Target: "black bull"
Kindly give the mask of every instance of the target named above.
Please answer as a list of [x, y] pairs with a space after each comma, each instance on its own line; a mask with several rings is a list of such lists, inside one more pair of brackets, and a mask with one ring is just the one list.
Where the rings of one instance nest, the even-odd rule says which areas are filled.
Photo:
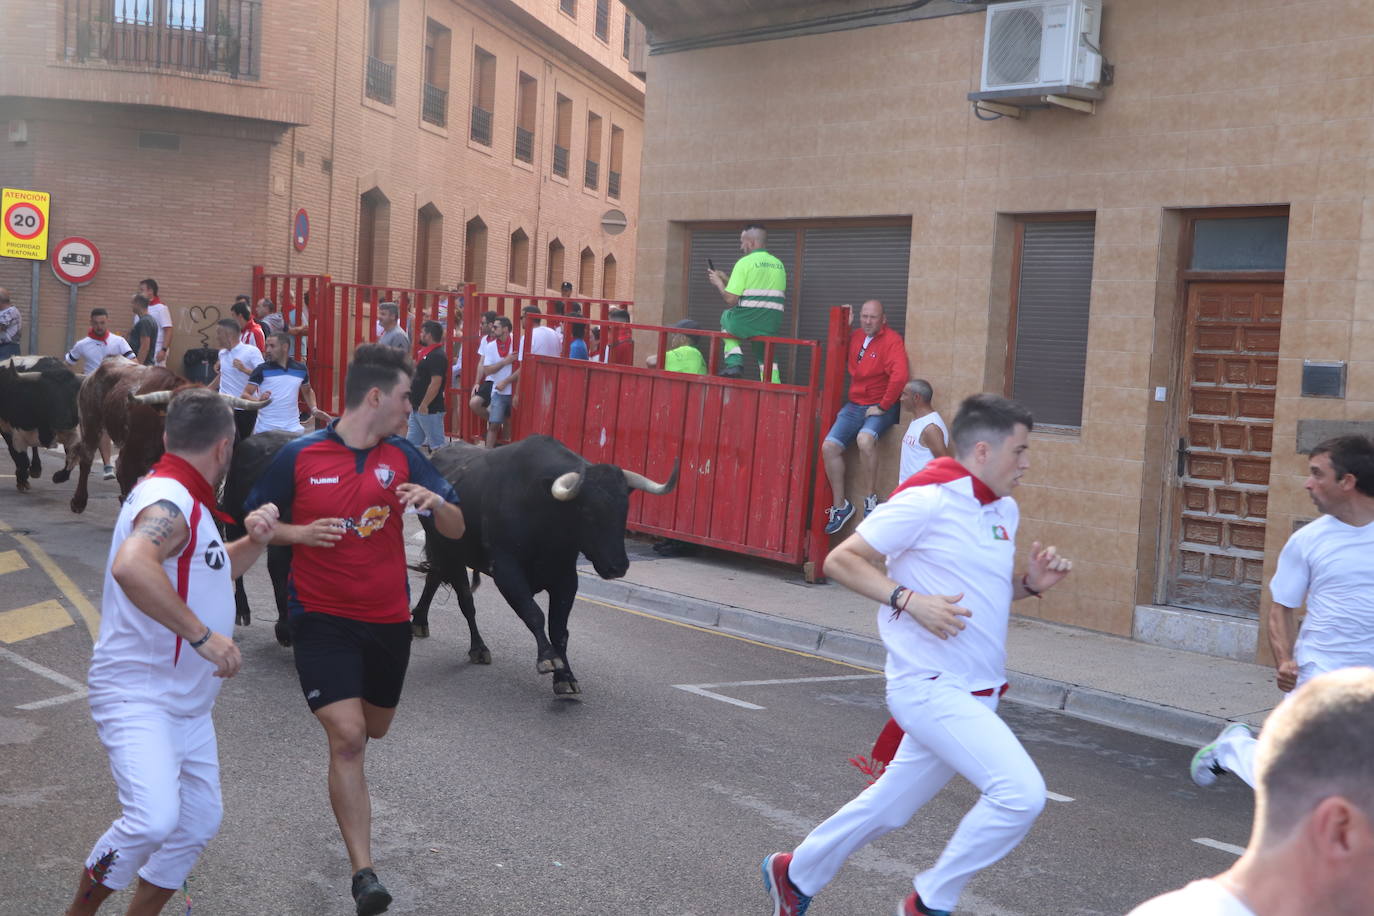
[[[567, 658], [568, 618], [578, 590], [577, 556], [585, 555], [602, 578], [619, 578], [628, 570], [624, 533], [631, 488], [655, 494], [669, 493], [677, 483], [677, 467], [667, 482], [660, 484], [611, 464], [592, 464], [548, 436], [534, 436], [494, 451], [456, 442], [435, 452], [432, 462], [458, 493], [467, 526], [463, 538], [454, 541], [438, 533], [429, 517], [420, 517], [426, 534], [426, 579], [423, 594], [413, 610], [413, 629], [418, 637], [428, 636], [428, 606], [441, 583], [453, 587], [470, 630], [470, 660], [490, 664], [490, 653], [477, 628], [468, 569], [487, 574], [536, 639], [538, 672], [553, 674], [554, 691], [561, 695], [581, 692]], [[238, 446], [225, 488], [227, 510], [241, 520], [244, 497], [289, 435], [272, 433], [250, 437]], [[290, 644], [285, 624], [285, 580], [289, 565], [289, 548], [270, 548], [268, 561], [278, 605], [277, 640]], [[540, 591], [548, 593], [547, 633], [545, 616], [534, 599]], [[248, 623], [248, 610], [240, 582], [239, 623]]]
[[17, 357], [0, 362], [0, 431], [16, 467], [16, 488], [23, 492], [30, 488], [29, 479], [41, 477], [39, 446], [48, 447], [61, 443], [67, 451], [67, 465], [53, 477], [59, 484], [67, 479], [71, 463], [75, 460], [78, 418], [77, 397], [81, 382], [61, 361], [52, 357]]

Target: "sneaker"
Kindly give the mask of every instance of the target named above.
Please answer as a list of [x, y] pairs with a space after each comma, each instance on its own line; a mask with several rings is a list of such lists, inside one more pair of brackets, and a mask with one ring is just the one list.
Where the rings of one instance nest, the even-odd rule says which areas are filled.
[[826, 534], [831, 535], [836, 534], [852, 516], [856, 510], [849, 500], [845, 499], [844, 503], [838, 507], [830, 507], [826, 508], [827, 522], [824, 530]]
[[951, 916], [951, 912], [947, 910], [939, 910], [928, 907], [921, 901], [918, 894], [914, 891], [905, 898], [897, 910], [896, 916]]
[[868, 517], [878, 506], [878, 497], [876, 493], [872, 493], [864, 498], [864, 518]]
[[804, 916], [813, 898], [800, 893], [788, 878], [788, 870], [792, 857], [792, 853], [774, 853], [766, 856], [761, 865], [765, 889], [771, 897], [774, 903], [773, 916]]
[[1252, 731], [1245, 723], [1230, 723], [1221, 731], [1216, 740], [1200, 749], [1195, 753], [1190, 764], [1190, 775], [1195, 784], [1201, 787], [1209, 787], [1216, 783], [1218, 777], [1227, 771], [1219, 765], [1217, 753], [1220, 742], [1230, 734], [1237, 731], [1243, 732], [1247, 737], [1254, 735]]
[[105, 464], [103, 468], [103, 479], [108, 481], [115, 479], [115, 470], [112, 464]]
[[392, 901], [392, 897], [376, 876], [374, 870], [369, 867], [358, 871], [352, 878], [352, 895], [355, 901], [357, 916], [372, 916], [385, 912]]

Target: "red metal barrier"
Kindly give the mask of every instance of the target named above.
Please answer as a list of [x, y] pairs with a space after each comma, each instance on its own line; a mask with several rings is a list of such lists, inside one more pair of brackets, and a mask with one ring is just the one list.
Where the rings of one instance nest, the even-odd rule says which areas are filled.
[[343, 405], [332, 400], [333, 383], [346, 362], [336, 366], [330, 350], [321, 343], [330, 340], [331, 311], [326, 308], [331, 281], [329, 275], [297, 274], [269, 274], [260, 266], [254, 266], [252, 284], [254, 304], [265, 297], [273, 300], [288, 327], [297, 327], [305, 329], [296, 338], [293, 356], [307, 364], [312, 389], [316, 390], [318, 407], [327, 412], [334, 413]]

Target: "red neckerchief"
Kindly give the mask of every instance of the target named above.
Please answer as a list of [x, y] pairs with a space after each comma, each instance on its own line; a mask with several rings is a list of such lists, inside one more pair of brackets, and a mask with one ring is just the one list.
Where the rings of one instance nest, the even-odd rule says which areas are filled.
[[972, 477], [973, 493], [981, 505], [987, 505], [1000, 498], [982, 480], [975, 476], [954, 458], [942, 457], [931, 460], [922, 470], [903, 481], [890, 495], [895, 496], [907, 488], [932, 484], [944, 484], [967, 477]]
[[88, 329], [88, 336], [92, 339], [102, 342], [104, 342], [108, 339], [109, 333], [108, 329], [98, 335], [94, 329], [95, 328]]
[[159, 296], [155, 295], [149, 302], [149, 306], [156, 304], [163, 304]]
[[496, 347], [498, 357], [505, 358], [511, 351], [513, 340], [513, 336], [508, 334], [504, 342], [504, 352], [502, 349], [503, 344], [501, 339], [493, 337]]
[[165, 452], [151, 470], [151, 475], [164, 477], [180, 483], [196, 501], [202, 504], [213, 517], [227, 524], [232, 524], [234, 519], [217, 508], [214, 490], [209, 483], [197, 469], [183, 458], [169, 452]]
[[422, 346], [417, 349], [416, 358], [416, 362], [418, 363], [442, 345], [437, 343], [426, 346]]

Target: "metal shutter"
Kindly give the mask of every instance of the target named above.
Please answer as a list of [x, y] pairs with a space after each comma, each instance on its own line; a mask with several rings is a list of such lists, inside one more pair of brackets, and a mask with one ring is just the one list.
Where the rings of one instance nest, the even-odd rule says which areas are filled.
[[[898, 226], [813, 228], [805, 230], [800, 304], [797, 337], [823, 342], [828, 327], [830, 307], [848, 303], [854, 307], [856, 327], [858, 309], [867, 299], [877, 299], [883, 303], [888, 325], [904, 337], [909, 279], [911, 228], [908, 224]], [[796, 382], [805, 384], [810, 369], [804, 353], [796, 368]]]
[[[688, 300], [687, 317], [697, 321], [703, 330], [720, 331], [720, 314], [726, 307], [721, 295], [706, 278], [708, 259], [713, 260], [716, 269], [729, 274], [740, 257], [740, 228], [692, 232], [688, 270]], [[787, 272], [789, 302], [780, 336], [790, 337], [794, 295], [796, 259], [796, 231], [791, 228], [768, 232], [767, 250], [782, 262]], [[778, 361], [783, 364], [789, 354], [779, 353]]]
[[1016, 311], [1012, 396], [1031, 411], [1038, 424], [1081, 427], [1095, 228], [1093, 220], [1076, 221], [1030, 222], [1022, 223], [1022, 240]]

